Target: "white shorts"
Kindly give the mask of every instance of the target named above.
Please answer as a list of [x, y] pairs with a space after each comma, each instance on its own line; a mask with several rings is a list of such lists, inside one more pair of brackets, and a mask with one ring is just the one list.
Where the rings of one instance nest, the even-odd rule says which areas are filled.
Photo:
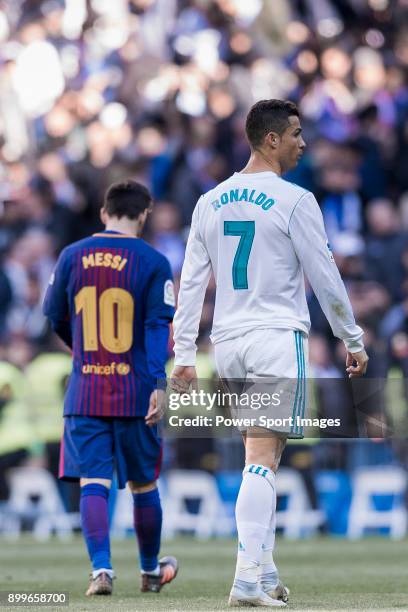
[[[252, 392], [261, 393], [267, 390], [271, 394], [272, 390], [281, 393], [281, 403], [277, 406], [271, 404], [265, 411], [256, 409], [256, 417], [260, 420], [255, 425], [286, 435], [290, 438], [303, 438], [302, 420], [305, 416], [307, 400], [308, 356], [308, 341], [304, 332], [277, 328], [253, 330], [233, 339], [217, 343], [214, 348], [216, 364], [219, 376], [225, 381], [228, 389], [237, 388], [236, 382], [246, 382]], [[269, 420], [260, 419], [263, 411]], [[238, 427], [243, 431], [246, 427]]]

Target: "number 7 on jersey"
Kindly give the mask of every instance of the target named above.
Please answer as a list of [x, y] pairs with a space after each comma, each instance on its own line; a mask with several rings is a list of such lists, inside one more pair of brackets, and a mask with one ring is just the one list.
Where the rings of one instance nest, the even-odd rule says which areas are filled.
[[249, 258], [255, 233], [255, 221], [224, 221], [224, 236], [240, 236], [240, 240], [237, 249], [233, 262], [232, 273], [233, 286], [235, 290], [248, 289], [248, 282], [247, 271]]

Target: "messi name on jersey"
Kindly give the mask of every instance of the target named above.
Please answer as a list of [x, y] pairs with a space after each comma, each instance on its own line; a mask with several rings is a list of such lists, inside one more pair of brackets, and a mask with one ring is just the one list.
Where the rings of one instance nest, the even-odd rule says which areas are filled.
[[128, 260], [119, 255], [116, 255], [111, 252], [106, 252], [96, 251], [96, 252], [82, 257], [82, 265], [84, 269], [88, 269], [90, 267], [98, 267], [100, 266], [109, 268], [116, 269], [120, 271], [124, 269], [126, 265]]
[[223, 205], [236, 203], [239, 204], [241, 203], [254, 204], [261, 207], [265, 211], [269, 210], [275, 203], [275, 200], [263, 192], [259, 192], [255, 189], [239, 188], [235, 188], [221, 194], [219, 198], [211, 202], [211, 204], [216, 211], [222, 207]]

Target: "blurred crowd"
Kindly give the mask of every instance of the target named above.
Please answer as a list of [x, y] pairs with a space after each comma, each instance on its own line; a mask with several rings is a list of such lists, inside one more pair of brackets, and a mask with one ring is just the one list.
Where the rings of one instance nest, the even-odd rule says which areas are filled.
[[[58, 254], [64, 246], [100, 228], [99, 213], [104, 191], [111, 182], [130, 176], [145, 183], [152, 191], [156, 204], [146, 232], [146, 239], [169, 258], [175, 278], [179, 279], [192, 211], [199, 196], [245, 164], [249, 152], [244, 133], [244, 118], [250, 106], [260, 98], [288, 98], [299, 104], [308, 152], [288, 179], [314, 191], [321, 205], [332, 250], [348, 289], [357, 320], [363, 326], [370, 359], [368, 376], [385, 378], [394, 368], [408, 376], [408, 0], [145, 0], [0, 0], [0, 359], [23, 371], [36, 357], [62, 349], [50, 334], [41, 313], [41, 300]], [[344, 376], [344, 347], [334, 339], [311, 289], [307, 289], [312, 321], [311, 360], [316, 377]], [[212, 282], [206, 296], [199, 340], [202, 353], [208, 353], [214, 291]], [[0, 386], [0, 410], [10, 389]]]

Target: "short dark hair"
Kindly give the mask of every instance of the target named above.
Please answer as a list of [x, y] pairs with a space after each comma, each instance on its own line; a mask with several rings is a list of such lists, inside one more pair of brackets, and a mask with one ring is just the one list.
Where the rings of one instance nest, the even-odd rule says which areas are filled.
[[281, 134], [286, 130], [289, 125], [289, 116], [299, 116], [299, 112], [295, 103], [287, 100], [270, 99], [268, 100], [262, 100], [253, 105], [248, 114], [245, 127], [247, 137], [249, 142], [252, 147], [256, 147], [262, 144], [265, 137], [268, 133], [273, 132]]
[[152, 205], [153, 201], [149, 191], [145, 186], [131, 179], [112, 184], [108, 189], [105, 195], [104, 204], [103, 208], [110, 217], [114, 216], [120, 218], [125, 216], [131, 219], [135, 219], [143, 212]]

